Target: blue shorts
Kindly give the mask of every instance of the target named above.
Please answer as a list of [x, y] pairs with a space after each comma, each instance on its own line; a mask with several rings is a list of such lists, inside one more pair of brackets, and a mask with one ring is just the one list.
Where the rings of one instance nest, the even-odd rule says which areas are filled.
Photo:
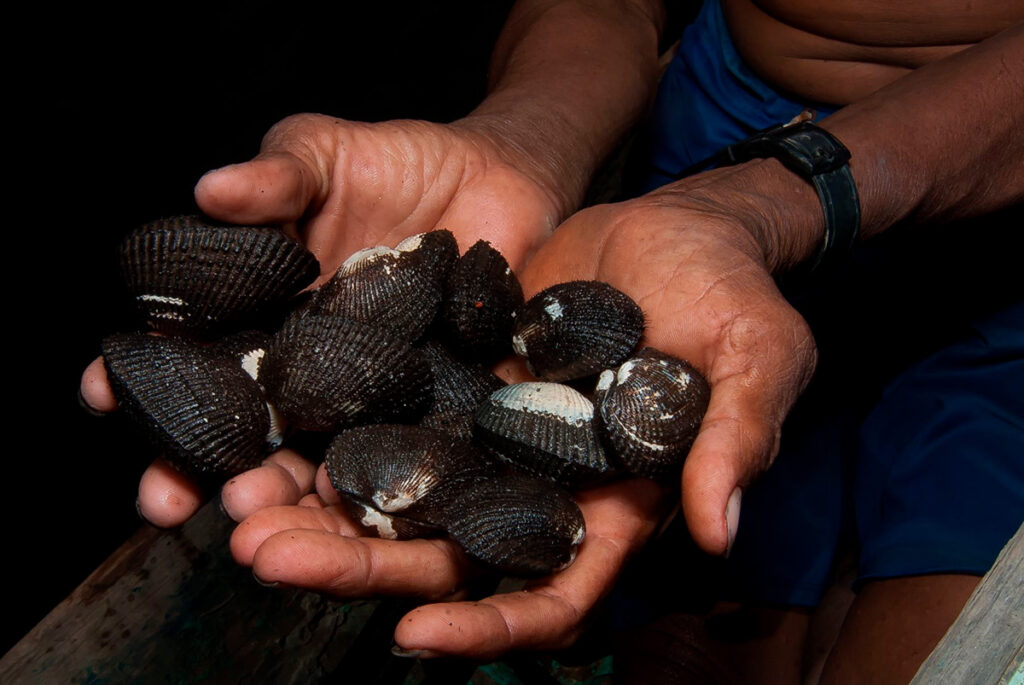
[[[898, 373], [887, 375], [875, 391], [864, 389], [871, 402], [848, 401], [853, 392], [842, 383], [860, 384], [858, 375], [827, 370], [843, 367], [843, 355], [864, 355], [863, 341], [829, 341], [827, 316], [818, 328], [818, 318], [807, 315], [818, 339], [824, 367], [784, 427], [780, 453], [771, 469], [744, 493], [738, 535], [728, 564], [736, 598], [790, 605], [815, 605], [830, 582], [836, 551], [848, 540], [860, 551], [860, 581], [930, 573], [984, 573], [1024, 518], [1024, 301], [1018, 288], [1005, 306], [948, 326], [961, 332], [941, 348], [917, 356]], [[638, 190], [643, 192], [667, 183], [675, 173], [760, 129], [791, 120], [807, 108], [827, 117], [833, 107], [798, 101], [776, 92], [745, 66], [731, 41], [717, 0], [708, 0], [684, 34], [680, 48], [663, 77], [648, 132], [640, 142], [647, 172]], [[866, 282], [872, 282], [871, 257], [861, 257]], [[864, 327], [886, 330], [884, 324], [867, 318]], [[921, 349], [930, 348], [932, 340], [923, 335]], [[890, 344], [884, 336], [874, 344]]]
[[[849, 405], [831, 413], [799, 405], [783, 430], [781, 451], [772, 467], [744, 493], [739, 531], [728, 566], [735, 596], [760, 602], [814, 606], [830, 583], [834, 557], [842, 542], [855, 542], [859, 551], [858, 584], [869, 580], [935, 573], [984, 574], [1024, 519], [1024, 301], [966, 325], [962, 337], [907, 368], [882, 388], [880, 398], [863, 417]], [[842, 389], [812, 389], [806, 398], [812, 403], [837, 399]]]
[[[807, 109], [813, 109], [818, 119], [836, 111], [833, 105], [801, 102], [781, 95], [752, 72], [743, 61], [732, 42], [718, 0], [705, 2], [695, 20], [685, 29], [678, 51], [662, 77], [656, 99], [641, 146], [646, 147], [641, 154], [648, 159], [647, 173], [636, 191], [646, 192], [671, 181], [677, 172], [711, 156], [725, 146], [745, 139], [759, 130], [790, 121]], [[696, 131], [689, 128], [683, 136], [680, 122], [695, 122]]]

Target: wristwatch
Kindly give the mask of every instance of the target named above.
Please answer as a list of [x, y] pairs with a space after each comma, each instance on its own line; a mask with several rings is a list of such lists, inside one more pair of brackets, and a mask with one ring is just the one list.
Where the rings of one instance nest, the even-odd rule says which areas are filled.
[[859, 233], [861, 212], [857, 190], [848, 163], [850, 151], [831, 133], [807, 121], [797, 123], [778, 125], [759, 132], [747, 140], [728, 146], [714, 156], [716, 165], [723, 166], [744, 162], [754, 158], [775, 158], [792, 171], [811, 183], [819, 196], [825, 216], [824, 240], [816, 255], [800, 267], [806, 274], [830, 271], [847, 260]]

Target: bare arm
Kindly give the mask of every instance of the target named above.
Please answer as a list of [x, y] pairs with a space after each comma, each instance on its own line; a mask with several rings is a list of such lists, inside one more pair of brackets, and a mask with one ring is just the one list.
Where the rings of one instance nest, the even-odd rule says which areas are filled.
[[638, 121], [654, 94], [658, 75], [658, 42], [664, 20], [664, 7], [656, 0], [635, 0], [628, 2], [577, 0], [526, 0], [515, 5], [495, 48], [490, 71], [490, 94], [463, 122], [471, 127], [502, 132], [505, 144], [532, 160], [532, 172], [554, 189], [565, 212], [563, 218], [577, 208], [594, 172], [630, 127]]
[[[655, 89], [661, 13], [655, 2], [541, 2], [530, 0], [517, 4], [494, 56], [492, 93], [478, 109], [449, 126], [417, 121], [353, 123], [319, 115], [300, 115], [283, 120], [265, 136], [258, 158], [208, 173], [196, 187], [196, 201], [205, 212], [228, 222], [281, 222], [294, 227], [320, 259], [325, 277], [350, 253], [366, 245], [394, 244], [407, 235], [439, 227], [451, 229], [464, 250], [479, 237], [492, 241], [517, 270], [582, 199], [588, 180], [622, 133], [640, 117]], [[282, 449], [261, 467], [234, 477], [221, 491], [224, 509], [241, 524], [232, 540], [235, 555], [262, 579], [358, 597], [382, 593], [420, 596], [431, 599], [461, 595], [461, 585], [472, 572], [464, 556], [448, 542], [359, 539], [329, 489], [301, 500], [306, 506], [271, 506], [295, 504], [310, 488], [315, 470], [294, 452]], [[574, 564], [564, 572], [531, 585], [527, 591], [467, 604], [423, 607], [400, 624], [399, 644], [407, 649], [485, 657], [515, 648], [565, 646], [576, 636], [592, 607], [608, 592], [627, 557], [647, 540], [666, 504], [663, 492], [651, 482], [636, 480], [601, 488], [582, 496], [589, 536]], [[145, 517], [162, 525], [178, 525], [200, 506], [200, 494], [166, 464], [149, 470], [140, 485], [139, 506]], [[100, 363], [92, 365], [82, 384], [89, 402], [114, 408]]]
[[[713, 553], [725, 552], [736, 529], [728, 514], [736, 515], [738, 493], [770, 463], [777, 449], [783, 419], [810, 378], [816, 362], [815, 344], [807, 326], [779, 293], [771, 278], [813, 255], [822, 240], [824, 217], [814, 188], [772, 158], [714, 170], [682, 180], [631, 201], [584, 210], [565, 221], [523, 272], [524, 288], [532, 291], [566, 278], [598, 278], [614, 284], [642, 304], [649, 321], [646, 337], [651, 344], [695, 362], [712, 384], [711, 405], [683, 471], [682, 504], [691, 533], [702, 548]], [[921, 68], [822, 122], [849, 147], [863, 210], [862, 235], [869, 238], [897, 224], [913, 226], [977, 216], [1021, 201], [1024, 191], [1024, 139], [1018, 134], [1024, 117], [1024, 31], [1018, 26], [943, 61]]]
[[[1018, 25], [960, 53], [919, 69], [826, 119], [821, 125], [835, 134], [852, 151], [851, 163], [862, 206], [861, 236], [868, 239], [895, 225], [915, 226], [975, 217], [1024, 200], [1024, 98], [1024, 26]], [[774, 161], [755, 161], [735, 180], [742, 185], [745, 172], [757, 181], [763, 207], [762, 239], [768, 265], [777, 271], [809, 257], [820, 241], [823, 217], [812, 189]]]

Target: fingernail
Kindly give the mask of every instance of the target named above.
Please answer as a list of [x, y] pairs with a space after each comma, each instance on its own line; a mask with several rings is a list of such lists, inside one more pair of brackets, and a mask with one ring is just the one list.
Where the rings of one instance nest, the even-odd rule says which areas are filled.
[[392, 655], [404, 658], [436, 658], [443, 655], [431, 650], [420, 649], [406, 650], [396, 645], [391, 648]]
[[279, 581], [266, 581], [262, 579], [253, 571], [253, 577], [257, 583], [265, 587], [273, 588], [281, 586]]
[[88, 404], [81, 389], [78, 390], [78, 399], [80, 407], [87, 413], [96, 417], [104, 417], [108, 415], [107, 413], [99, 411]]
[[727, 559], [730, 556], [738, 529], [742, 493], [741, 488], [736, 487], [731, 494], [727, 504], [725, 513], [726, 517], [728, 543], [725, 555]]
[[143, 512], [140, 500], [136, 497], [135, 505], [135, 509], [141, 521], [142, 521], [149, 526], [161, 530], [165, 530], [169, 527], [160, 525], [147, 518]]

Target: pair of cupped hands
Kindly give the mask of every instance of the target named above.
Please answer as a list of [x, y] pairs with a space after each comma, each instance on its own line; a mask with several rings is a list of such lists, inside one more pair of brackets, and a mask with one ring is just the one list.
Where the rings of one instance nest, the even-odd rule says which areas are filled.
[[[463, 251], [482, 238], [501, 251], [520, 278], [526, 298], [551, 284], [580, 279], [602, 279], [630, 295], [644, 309], [647, 326], [643, 343], [690, 361], [706, 375], [712, 388], [710, 406], [684, 468], [679, 489], [667, 489], [645, 479], [624, 480], [578, 493], [588, 532], [574, 563], [563, 571], [528, 584], [522, 591], [467, 602], [464, 586], [479, 573], [452, 542], [442, 539], [391, 541], [364, 536], [346, 516], [324, 472], [286, 448], [222, 486], [221, 499], [225, 513], [240, 523], [231, 537], [231, 553], [262, 582], [307, 588], [346, 598], [398, 595], [419, 597], [427, 602], [401, 620], [394, 635], [398, 651], [417, 656], [459, 656], [487, 661], [513, 649], [552, 649], [569, 646], [581, 632], [591, 611], [611, 589], [626, 560], [646, 542], [678, 502], [695, 542], [709, 554], [726, 555], [737, 530], [742, 489], [769, 464], [777, 449], [780, 424], [814, 369], [815, 347], [807, 326], [779, 293], [765, 264], [765, 251], [734, 205], [728, 170], [700, 176], [634, 200], [587, 208], [558, 223], [572, 209], [562, 192], [539, 179], [535, 165], [496, 135], [457, 122], [446, 126], [411, 120], [362, 125], [317, 115], [297, 115], [271, 128], [256, 159], [208, 172], [194, 189], [197, 203], [209, 216], [232, 223], [280, 223], [296, 234], [319, 259], [325, 281], [349, 254], [369, 245], [395, 245], [404, 237], [442, 227], [454, 232]], [[161, 460], [142, 476], [138, 502], [141, 515], [158, 526], [176, 526], [187, 520], [203, 504], [197, 487]], [[96, 410], [112, 411], [117, 407], [99, 359], [82, 376], [83, 399]], [[529, 379], [520, 365], [508, 361], [495, 370], [509, 382]]]

